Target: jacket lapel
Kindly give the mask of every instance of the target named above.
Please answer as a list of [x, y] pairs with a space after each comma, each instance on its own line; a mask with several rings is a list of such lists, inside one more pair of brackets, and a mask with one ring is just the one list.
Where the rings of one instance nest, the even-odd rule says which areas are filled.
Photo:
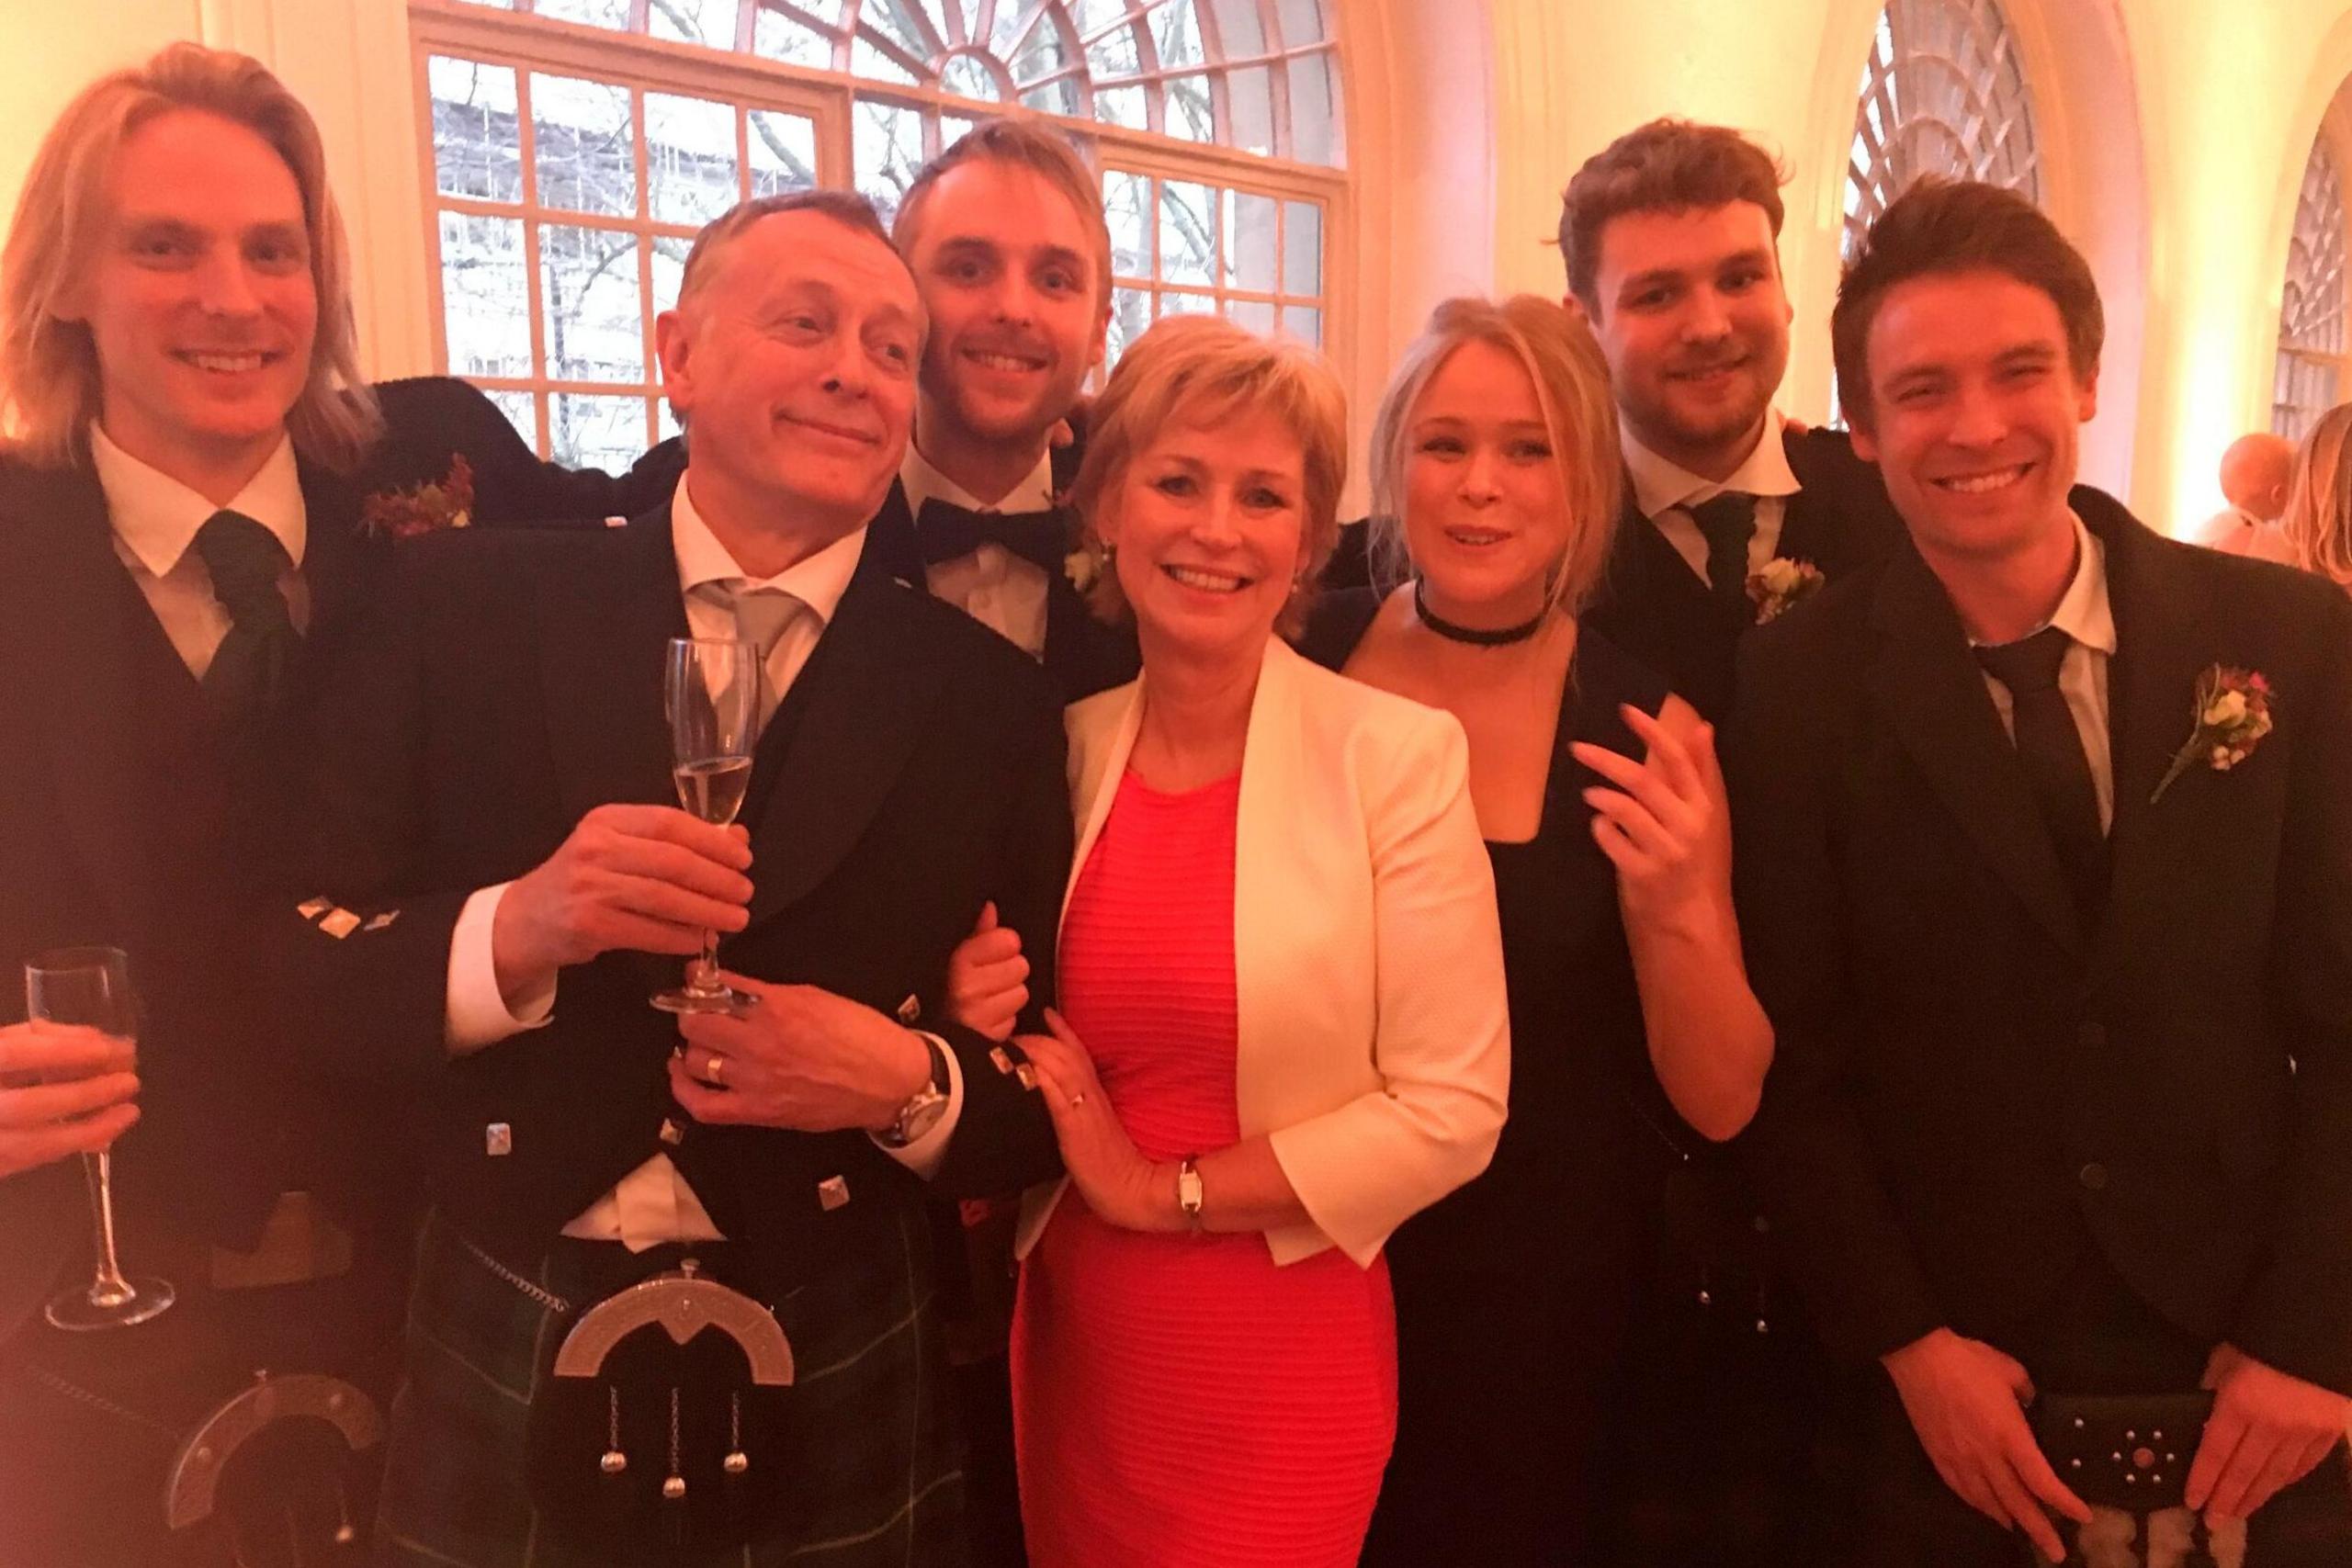
[[882, 505], [870, 523], [861, 570], [870, 564], [882, 574], [920, 591], [926, 591], [926, 576], [909, 499], [903, 481], [894, 478]]
[[616, 802], [674, 804], [669, 741], [664, 713], [663, 668], [668, 640], [689, 635], [673, 549], [669, 505], [665, 503], [622, 531], [582, 537], [577, 571], [542, 575], [537, 583], [543, 702], [560, 797], [568, 818], [575, 820], [594, 807]]
[[367, 604], [368, 582], [379, 580], [388, 564], [391, 541], [371, 537], [361, 531], [359, 493], [349, 480], [305, 461], [299, 466], [305, 509], [305, 542], [302, 576], [311, 594], [311, 617], [306, 637], [306, 667], [323, 668], [331, 649], [353, 629]]
[[1105, 824], [1137, 736], [1145, 708], [1144, 682], [1138, 679], [1073, 708], [1069, 716], [1070, 790], [1076, 829], [1076, 840], [1063, 901], [1062, 915], [1066, 919], [1069, 897]]
[[1947, 595], [1917, 552], [1906, 547], [1896, 550], [1875, 591], [1871, 620], [1882, 637], [1872, 671], [1872, 696], [1881, 719], [1899, 739], [1946, 808], [1969, 836], [1993, 871], [2018, 895], [2037, 920], [2068, 953], [2080, 957], [2086, 946], [2082, 923], [2043, 819]]
[[760, 922], [807, 896], [848, 854], [893, 786], [924, 732], [924, 722], [939, 694], [934, 684], [922, 679], [922, 660], [908, 657], [910, 640], [920, 634], [905, 614], [907, 588], [895, 581], [871, 530], [858, 569], [811, 656], [773, 721], [785, 729], [783, 745], [752, 784], [754, 870], [750, 921]]
[[133, 637], [162, 634], [159, 626], [139, 625], [136, 615], [153, 616], [113, 550], [109, 514], [94, 472], [79, 468], [26, 472], [21, 504], [14, 497], [5, 508], [16, 526], [38, 530], [46, 542], [28, 581], [15, 585], [34, 629], [28, 647], [43, 650], [43, 698], [37, 710], [69, 836], [125, 932], [143, 930], [150, 916], [144, 800], [152, 768], [141, 756], [136, 734], [141, 705], [132, 651]]

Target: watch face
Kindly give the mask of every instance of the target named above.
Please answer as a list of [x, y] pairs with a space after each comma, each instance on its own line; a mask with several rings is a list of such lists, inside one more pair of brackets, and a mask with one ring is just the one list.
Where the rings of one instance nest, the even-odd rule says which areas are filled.
[[936, 1127], [947, 1110], [948, 1099], [933, 1090], [903, 1110], [898, 1133], [901, 1143], [911, 1143], [924, 1136]]

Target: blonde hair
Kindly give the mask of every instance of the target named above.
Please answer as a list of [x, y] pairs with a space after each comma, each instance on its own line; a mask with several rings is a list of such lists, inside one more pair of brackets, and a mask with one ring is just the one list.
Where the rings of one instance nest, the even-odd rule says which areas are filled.
[[1588, 327], [1555, 301], [1523, 293], [1500, 302], [1469, 295], [1442, 301], [1401, 358], [1375, 416], [1371, 445], [1372, 547], [1376, 572], [1389, 581], [1399, 581], [1411, 570], [1403, 522], [1413, 412], [1430, 382], [1458, 348], [1482, 342], [1511, 355], [1525, 370], [1536, 392], [1572, 531], [1550, 585], [1551, 604], [1573, 615], [1588, 602], [1604, 569], [1618, 517], [1623, 483], [1616, 412], [1604, 357]]
[[266, 141], [287, 164], [300, 190], [319, 315], [307, 380], [286, 422], [301, 455], [336, 471], [351, 471], [381, 431], [380, 414], [358, 367], [356, 328], [350, 300], [350, 260], [341, 218], [329, 189], [323, 145], [311, 116], [274, 74], [249, 56], [184, 42], [167, 47], [139, 66], [109, 73], [83, 89], [53, 124], [34, 156], [0, 258], [0, 426], [30, 459], [53, 465], [74, 462], [87, 424], [101, 410], [101, 370], [88, 325], [62, 316], [71, 291], [92, 269], [106, 237], [108, 175], [119, 151], [143, 125], [174, 111], [205, 112], [242, 126]]
[[[1272, 414], [1297, 439], [1303, 454], [1302, 533], [1308, 558], [1300, 582], [1312, 583], [1337, 544], [1339, 502], [1347, 473], [1346, 401], [1338, 378], [1319, 354], [1295, 342], [1261, 338], [1216, 316], [1181, 315], [1163, 318], [1127, 347], [1088, 415], [1086, 451], [1070, 493], [1073, 508], [1090, 531], [1104, 498], [1116, 488], [1138, 451], [1170, 423], [1216, 423], [1254, 414]], [[1114, 571], [1104, 570], [1093, 589], [1093, 608], [1104, 619], [1120, 619], [1126, 608]], [[1300, 596], [1295, 592], [1283, 627], [1291, 630]]]
[[2296, 564], [2352, 592], [2352, 475], [2346, 472], [2346, 446], [2352, 434], [2352, 402], [2335, 407], [2322, 417], [2297, 450], [2282, 526]]

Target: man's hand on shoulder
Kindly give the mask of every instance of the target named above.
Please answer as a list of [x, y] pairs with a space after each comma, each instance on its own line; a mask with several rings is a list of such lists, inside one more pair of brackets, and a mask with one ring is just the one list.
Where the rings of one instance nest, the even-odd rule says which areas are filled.
[[1941, 1328], [1883, 1358], [1919, 1440], [1947, 1486], [1977, 1510], [2007, 1528], [2022, 1529], [2052, 1563], [2063, 1562], [2066, 1550], [2043, 1505], [2080, 1523], [2089, 1522], [2090, 1511], [2055, 1475], [2033, 1438], [2022, 1407], [2033, 1398], [2032, 1383], [2022, 1365], [1996, 1348]]
[[2216, 1393], [2216, 1404], [2188, 1479], [2186, 1503], [2215, 1520], [2250, 1518], [2280, 1490], [2303, 1477], [2346, 1439], [2352, 1403], [2329, 1390], [2276, 1370], [2223, 1343], [2211, 1356], [2202, 1386]]
[[699, 953], [706, 930], [731, 932], [743, 929], [752, 891], [749, 837], [741, 827], [714, 827], [673, 807], [617, 804], [590, 810], [552, 856], [510, 886], [499, 904], [492, 933], [493, 961], [500, 989], [510, 1003], [544, 987], [557, 971], [618, 949], [688, 956]]
[[679, 1028], [685, 1043], [669, 1063], [673, 1093], [688, 1113], [704, 1122], [740, 1123], [808, 1132], [859, 1130], [876, 1134], [892, 1128], [902, 1107], [930, 1080], [931, 1054], [922, 1038], [878, 1010], [813, 986], [773, 985], [729, 974], [725, 982], [757, 1000], [735, 1013], [683, 1014]]
[[139, 1119], [133, 1044], [85, 1027], [19, 1023], [0, 1027], [0, 1179], [79, 1154], [94, 1154], [104, 1149]]

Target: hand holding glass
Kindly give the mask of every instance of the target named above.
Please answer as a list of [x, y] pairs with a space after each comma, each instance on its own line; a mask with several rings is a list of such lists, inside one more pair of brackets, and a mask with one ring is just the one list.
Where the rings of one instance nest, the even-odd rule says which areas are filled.
[[[742, 803], [752, 774], [764, 670], [757, 645], [741, 640], [679, 638], [670, 641], [665, 673], [665, 707], [671, 735], [673, 779], [683, 808], [703, 820], [720, 827], [732, 823]], [[702, 954], [689, 965], [685, 986], [655, 995], [652, 1005], [673, 1012], [730, 1011], [747, 999], [718, 979], [717, 931], [706, 931]]]
[[[39, 954], [25, 965], [28, 1018], [40, 1022], [85, 1025], [128, 1042], [136, 1041], [139, 1008], [130, 982], [127, 957], [119, 948], [85, 947], [61, 949]], [[83, 1156], [93, 1213], [95, 1269], [91, 1283], [62, 1292], [47, 1303], [46, 1319], [60, 1329], [82, 1331], [129, 1326], [156, 1316], [173, 1305], [175, 1292], [167, 1281], [151, 1278], [133, 1280], [124, 1274], [117, 1258], [109, 1149]]]

